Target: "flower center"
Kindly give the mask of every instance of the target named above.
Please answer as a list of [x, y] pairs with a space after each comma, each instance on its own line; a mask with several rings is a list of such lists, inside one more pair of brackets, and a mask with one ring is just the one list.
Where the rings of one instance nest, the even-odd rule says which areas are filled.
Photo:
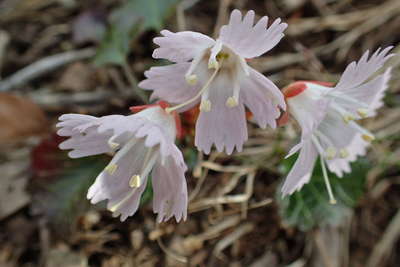
[[[226, 71], [231, 72], [231, 76], [233, 80], [232, 95], [226, 99], [226, 106], [232, 108], [238, 106], [239, 102], [240, 85], [239, 82], [239, 70], [243, 71], [246, 75], [249, 75], [249, 70], [246, 61], [227, 47], [223, 45], [221, 41], [217, 40], [215, 44], [212, 48], [207, 49], [200, 53], [194, 58], [185, 74], [185, 79], [188, 84], [193, 86], [197, 84], [199, 79], [198, 75], [194, 72], [199, 68], [203, 68], [207, 66], [209, 70], [214, 69], [209, 78], [200, 89], [198, 94], [191, 99], [168, 110], [171, 111], [187, 105], [195, 101], [201, 96], [200, 106], [200, 110], [206, 112], [210, 111], [212, 107], [212, 103], [209, 97], [209, 91], [212, 81], [216, 78], [219, 71]], [[207, 69], [202, 69], [201, 73], [209, 73]]]

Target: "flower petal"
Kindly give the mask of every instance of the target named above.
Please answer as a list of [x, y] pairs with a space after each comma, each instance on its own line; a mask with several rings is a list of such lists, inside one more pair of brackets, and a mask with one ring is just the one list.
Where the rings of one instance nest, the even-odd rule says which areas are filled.
[[358, 133], [358, 131], [345, 122], [342, 117], [338, 113], [334, 112], [328, 112], [327, 114], [319, 126], [318, 129], [323, 135], [327, 137], [332, 144], [325, 144], [325, 149], [329, 146], [333, 146], [337, 149], [346, 148], [349, 146], [353, 139]]
[[313, 99], [312, 93], [306, 90], [300, 94], [293, 97], [287, 99], [290, 114], [294, 117], [300, 126], [302, 130], [302, 139], [309, 139], [313, 133], [316, 128], [318, 127], [325, 117], [329, 108], [330, 100], [326, 98]]
[[342, 75], [339, 82], [335, 87], [334, 90], [338, 90], [344, 92], [353, 89], [363, 83], [373, 74], [382, 67], [385, 63], [390, 57], [394, 56], [394, 54], [388, 54], [388, 52], [394, 47], [390, 46], [381, 51], [381, 48], [377, 49], [375, 53], [368, 59], [369, 51], [366, 51], [358, 62], [353, 62], [348, 65]]
[[242, 57], [247, 58], [252, 58], [257, 57], [265, 53], [271, 49], [281, 40], [284, 35], [283, 32], [287, 27], [287, 23], [281, 23], [281, 19], [276, 19], [271, 26], [267, 29], [268, 17], [264, 17], [259, 20], [257, 24], [253, 26], [254, 22], [254, 11], [249, 11], [242, 20], [242, 13], [238, 10], [234, 10], [231, 14], [229, 24], [221, 27], [219, 39], [226, 45]]
[[181, 219], [186, 220], [187, 216], [187, 209], [188, 201], [186, 180], [184, 174], [186, 170], [186, 166], [183, 161], [183, 157], [180, 151], [174, 146], [173, 152], [165, 161], [164, 166], [159, 161], [155, 166], [152, 174], [153, 198], [153, 211], [158, 214], [157, 219], [158, 223], [169, 220], [173, 215], [178, 223]]
[[248, 139], [244, 105], [240, 99], [238, 106], [232, 108], [227, 106], [226, 103], [227, 99], [232, 96], [232, 79], [231, 79], [222, 73], [220, 73], [210, 86], [209, 91], [209, 99], [212, 105], [211, 110], [207, 112], [201, 111], [196, 124], [196, 129], [195, 144], [197, 148], [207, 154], [209, 154], [212, 146], [214, 144], [219, 152], [221, 152], [225, 149], [227, 154], [231, 154], [236, 146], [237, 151], [241, 151], [244, 143]]
[[263, 75], [249, 67], [250, 73], [249, 77], [242, 78], [241, 85], [241, 89], [240, 93], [244, 103], [254, 115], [254, 118], [261, 128], [265, 128], [269, 124], [272, 128], [276, 128], [276, 119], [280, 117], [279, 105], [282, 109], [286, 108], [284, 97], [280, 90], [268, 79]]
[[339, 177], [343, 177], [344, 173], [349, 173], [351, 170], [350, 163], [356, 160], [358, 156], [363, 156], [366, 154], [366, 150], [369, 145], [369, 143], [363, 140], [361, 136], [361, 134], [356, 134], [351, 140], [350, 145], [348, 145], [347, 150], [349, 154], [346, 158], [336, 158], [332, 160], [328, 160], [327, 162], [329, 170], [334, 173]]
[[154, 91], [151, 96], [151, 99], [161, 99], [173, 104], [182, 103], [194, 97], [198, 91], [199, 85], [192, 86], [187, 83], [184, 75], [189, 68], [191, 63], [180, 63], [159, 67], [153, 67], [149, 70], [144, 73], [147, 79], [146, 79], [139, 83], [139, 87], [140, 87], [146, 90], [152, 90]]
[[76, 158], [99, 154], [111, 152], [111, 149], [108, 144], [107, 141], [112, 135], [111, 131], [100, 133], [97, 130], [99, 123], [99, 119], [95, 117], [86, 115], [76, 114], [65, 114], [60, 117], [60, 122], [55, 126], [60, 127], [57, 133], [61, 136], [70, 136], [70, 138], [59, 145], [60, 149], [73, 149], [69, 153], [70, 158]]
[[108, 166], [116, 166], [113, 172], [106, 168], [100, 173], [95, 182], [89, 189], [87, 197], [94, 204], [104, 200], [109, 200], [107, 207], [117, 216], [121, 215], [121, 222], [129, 216], [133, 215], [137, 209], [140, 201], [140, 197], [146, 187], [147, 179], [147, 175], [140, 178], [142, 179], [140, 187], [136, 188], [130, 187], [129, 183], [132, 176], [140, 173], [144, 163], [144, 156], [148, 150], [144, 145], [143, 140], [138, 140], [124, 151], [124, 148], [117, 152], [113, 159]]
[[293, 192], [302, 188], [304, 184], [308, 183], [311, 177], [312, 173], [318, 154], [317, 150], [314, 146], [311, 140], [306, 140], [308, 141], [303, 141], [302, 147], [300, 151], [299, 156], [291, 170], [288, 175], [281, 190], [283, 195], [284, 196], [292, 194]]
[[212, 46], [215, 41], [211, 38], [207, 36], [200, 33], [190, 31], [186, 31], [174, 33], [164, 29], [161, 33], [164, 37], [158, 37], [154, 38], [154, 43], [160, 46], [159, 48], [155, 49], [153, 53], [153, 57], [158, 59], [162, 58], [167, 59], [173, 62], [183, 62], [188, 61], [192, 59], [204, 50]]
[[349, 96], [360, 103], [358, 106], [356, 102], [349, 102], [340, 98], [335, 98], [333, 93], [332, 95], [335, 101], [348, 111], [353, 114], [357, 114], [357, 111], [362, 108], [365, 108], [365, 103], [368, 107], [368, 111], [367, 116], [374, 116], [376, 112], [383, 104], [382, 100], [386, 91], [388, 87], [388, 83], [390, 79], [391, 75], [390, 74], [391, 70], [389, 67], [384, 74], [379, 75], [370, 81], [356, 87], [350, 88], [346, 90], [343, 90], [339, 93], [345, 94], [348, 98]]

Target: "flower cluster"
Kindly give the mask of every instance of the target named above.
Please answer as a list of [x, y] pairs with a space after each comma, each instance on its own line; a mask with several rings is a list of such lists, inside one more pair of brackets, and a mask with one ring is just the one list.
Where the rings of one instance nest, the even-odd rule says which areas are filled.
[[87, 115], [67, 114], [60, 117], [58, 135], [71, 137], [60, 145], [60, 149], [72, 149], [69, 155], [74, 158], [105, 153], [115, 153], [113, 159], [99, 175], [86, 196], [94, 203], [108, 199], [107, 208], [122, 220], [136, 213], [150, 173], [154, 192], [153, 209], [158, 215], [158, 222], [165, 221], [173, 217], [178, 221], [186, 219], [188, 199], [185, 175], [186, 167], [182, 154], [174, 143], [180, 131], [179, 113], [200, 106], [195, 128], [195, 145], [199, 151], [209, 154], [213, 144], [219, 152], [230, 154], [235, 150], [240, 151], [248, 137], [246, 117], [246, 108], [251, 112], [255, 122], [262, 128], [276, 128], [277, 124], [290, 116], [296, 120], [302, 129], [301, 142], [290, 151], [289, 156], [300, 150], [299, 157], [281, 189], [284, 195], [291, 194], [309, 181], [316, 159], [320, 157], [329, 194], [334, 203], [326, 167], [339, 176], [350, 171], [349, 162], [354, 161], [358, 155], [364, 155], [367, 144], [375, 138], [370, 132], [357, 124], [356, 120], [375, 115], [376, 109], [383, 105], [381, 100], [390, 77], [390, 70], [367, 81], [388, 60], [390, 47], [376, 51], [370, 58], [367, 51], [357, 63], [351, 63], [346, 69], [337, 85], [333, 87], [329, 83], [310, 81], [299, 81], [288, 86], [281, 91], [272, 81], [247, 64], [247, 60], [261, 56], [276, 46], [283, 37], [287, 24], [278, 19], [268, 25], [268, 16], [255, 21], [255, 12], [249, 11], [243, 17], [240, 11], [234, 10], [227, 25], [221, 27], [219, 37], [215, 40], [200, 33], [188, 31], [174, 33], [164, 29], [154, 41], [159, 47], [154, 50], [153, 57], [157, 59], [167, 59], [174, 64], [158, 67], [153, 67], [144, 73], [146, 78], [138, 85], [143, 89], [152, 91], [151, 100], [162, 100], [156, 104], [130, 108], [136, 113], [128, 116], [112, 115], [99, 118]]

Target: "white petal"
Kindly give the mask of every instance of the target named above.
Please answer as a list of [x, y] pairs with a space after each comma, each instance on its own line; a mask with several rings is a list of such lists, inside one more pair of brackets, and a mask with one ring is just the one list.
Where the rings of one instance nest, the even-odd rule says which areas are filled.
[[166, 66], [158, 67], [153, 67], [149, 70], [144, 73], [147, 79], [146, 79], [139, 83], [139, 87], [140, 87], [146, 90], [153, 90], [151, 97], [151, 99], [161, 99], [173, 104], [182, 103], [194, 97], [198, 91], [200, 84], [196, 85], [189, 85], [185, 79], [185, 74], [190, 67], [190, 63], [179, 63]]
[[299, 124], [302, 130], [302, 139], [309, 139], [321, 122], [325, 117], [327, 113], [330, 102], [330, 100], [326, 98], [315, 98], [312, 96], [312, 92], [306, 89], [305, 91], [298, 95], [287, 99], [288, 109], [289, 114], [294, 117]]
[[188, 201], [186, 180], [184, 174], [186, 169], [181, 152], [175, 147], [173, 152], [166, 160], [163, 166], [160, 161], [155, 167], [152, 174], [153, 198], [153, 212], [158, 213], [157, 222], [168, 221], [173, 215], [178, 223], [181, 219], [186, 220], [187, 214], [187, 209]]
[[330, 96], [335, 99], [336, 103], [340, 105], [345, 109], [353, 114], [357, 114], [359, 109], [366, 109], [367, 116], [374, 116], [377, 109], [381, 107], [383, 104], [382, 100], [386, 91], [388, 87], [388, 83], [390, 79], [391, 75], [390, 74], [391, 70], [389, 67], [384, 74], [379, 75], [372, 80], [365, 83], [361, 85], [344, 90], [343, 90], [338, 94], [343, 94], [355, 100], [354, 102], [346, 101], [346, 97], [344, 100], [339, 97], [335, 97], [335, 92]]
[[211, 38], [205, 35], [196, 32], [186, 31], [174, 33], [164, 29], [161, 33], [164, 37], [158, 37], [154, 38], [154, 42], [161, 47], [155, 49], [153, 53], [153, 57], [158, 59], [161, 58], [167, 59], [174, 62], [183, 62], [188, 61], [194, 58], [195, 56], [213, 45], [215, 41]]
[[267, 29], [268, 17], [264, 17], [254, 26], [254, 11], [249, 11], [243, 19], [240, 10], [234, 10], [231, 14], [229, 24], [221, 27], [219, 39], [226, 45], [236, 52], [240, 57], [249, 58], [257, 57], [265, 53], [271, 49], [281, 40], [284, 35], [283, 32], [287, 27], [287, 23], [280, 23], [280, 19], [275, 20], [271, 26]]
[[302, 188], [304, 184], [308, 183], [311, 177], [312, 173], [318, 153], [311, 140], [303, 142], [300, 152], [299, 156], [287, 177], [282, 188], [282, 192], [283, 196], [292, 194], [293, 192]]
[[395, 54], [387, 54], [393, 48], [390, 46], [381, 51], [379, 48], [368, 60], [369, 52], [370, 51], [366, 51], [358, 62], [352, 62], [347, 66], [334, 90], [345, 91], [353, 88], [358, 86], [363, 83], [373, 74], [382, 67], [387, 60]]
[[61, 127], [57, 133], [61, 136], [70, 136], [70, 138], [59, 145], [59, 149], [73, 149], [69, 153], [69, 157], [76, 158], [111, 152], [111, 150], [106, 141], [112, 136], [112, 132], [107, 132], [99, 133], [97, 130], [99, 122], [98, 118], [90, 116], [77, 114], [65, 114], [58, 119], [63, 120], [57, 124], [57, 127]]
[[[147, 180], [147, 176], [141, 177], [141, 185], [137, 188], [130, 187], [129, 183], [132, 176], [140, 174], [144, 166], [144, 156], [148, 150], [144, 145], [143, 140], [135, 143], [127, 149], [122, 148], [121, 150], [117, 152], [113, 159], [109, 164], [115, 166], [115, 170], [111, 173], [107, 168], [100, 173], [95, 182], [89, 189], [87, 197], [94, 204], [104, 200], [108, 200], [107, 208], [113, 211], [116, 216], [121, 215], [121, 220], [125, 220], [128, 216], [132, 216], [136, 211], [140, 201], [140, 197], [146, 186]], [[154, 153], [158, 153], [156, 150]]]
[[195, 144], [198, 148], [200, 150], [207, 154], [209, 154], [213, 144], [215, 144], [217, 150], [221, 152], [225, 149], [227, 154], [231, 154], [236, 146], [237, 151], [241, 151], [243, 144], [248, 139], [244, 105], [240, 100], [238, 105], [235, 107], [228, 107], [226, 104], [227, 99], [232, 96], [232, 79], [222, 73], [220, 73], [210, 86], [209, 93], [209, 99], [212, 105], [211, 110], [207, 112], [202, 111], [200, 114], [196, 124], [196, 129]]
[[284, 98], [280, 90], [268, 79], [253, 69], [250, 68], [250, 73], [249, 77], [244, 77], [241, 82], [241, 87], [240, 96], [245, 104], [253, 114], [254, 118], [261, 128], [265, 128], [268, 123], [274, 129], [276, 126], [276, 119], [278, 119], [280, 115], [279, 106], [283, 109], [287, 108], [284, 99]]
[[327, 162], [329, 170], [334, 173], [339, 177], [342, 177], [344, 173], [349, 173], [351, 170], [350, 163], [356, 160], [358, 156], [364, 156], [366, 153], [367, 148], [370, 144], [362, 139], [361, 134], [356, 134], [351, 140], [351, 141], [347, 148], [346, 148], [349, 153], [349, 155], [345, 158], [336, 158], [332, 160], [328, 160]]

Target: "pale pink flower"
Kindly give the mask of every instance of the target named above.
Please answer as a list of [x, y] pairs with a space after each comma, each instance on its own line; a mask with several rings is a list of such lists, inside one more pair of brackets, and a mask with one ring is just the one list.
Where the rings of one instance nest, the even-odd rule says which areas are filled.
[[153, 53], [153, 58], [165, 58], [177, 64], [152, 68], [145, 73], [146, 79], [138, 85], [146, 90], [153, 90], [152, 98], [159, 98], [178, 105], [174, 109], [188, 109], [200, 102], [200, 114], [196, 124], [196, 130], [195, 145], [201, 150], [208, 154], [214, 143], [218, 151], [226, 151], [229, 155], [236, 148], [239, 152], [248, 137], [245, 113], [245, 106], [253, 113], [255, 121], [264, 129], [267, 125], [276, 128], [276, 120], [280, 114], [279, 108], [286, 109], [283, 95], [277, 87], [268, 79], [247, 64], [245, 60], [260, 56], [274, 47], [284, 36], [283, 32], [288, 25], [277, 19], [267, 29], [268, 17], [263, 17], [254, 25], [255, 12], [249, 11], [243, 18], [240, 11], [234, 10], [231, 14], [229, 24], [222, 27], [217, 41], [200, 33], [188, 31], [173, 33], [166, 30], [161, 31], [162, 37], [158, 37], [153, 40], [159, 47]]
[[299, 157], [287, 177], [282, 189], [283, 195], [292, 194], [295, 190], [300, 190], [303, 185], [309, 182], [317, 157], [320, 156], [323, 173], [331, 201], [335, 202], [329, 182], [326, 166], [339, 177], [351, 171], [350, 162], [356, 160], [357, 156], [365, 155], [367, 146], [375, 138], [370, 132], [354, 121], [375, 115], [377, 109], [382, 106], [382, 99], [390, 78], [390, 69], [370, 80], [371, 75], [378, 71], [393, 54], [388, 54], [392, 47], [382, 50], [378, 49], [368, 60], [369, 54], [368, 50], [358, 62], [353, 62], [348, 65], [335, 87], [330, 87], [327, 83], [307, 81], [296, 82], [284, 89], [289, 114], [296, 119], [302, 130], [301, 142], [290, 151], [288, 157], [300, 150]]
[[87, 195], [88, 199], [94, 204], [104, 200], [108, 200], [107, 207], [115, 217], [120, 216], [121, 221], [134, 214], [138, 208], [141, 196], [146, 187], [148, 176], [152, 171], [153, 203], [153, 211], [158, 214], [158, 222], [166, 221], [175, 215], [176, 222], [187, 218], [187, 187], [184, 174], [186, 167], [182, 154], [174, 143], [177, 132], [176, 122], [173, 114], [165, 112], [161, 105], [153, 105], [136, 114], [127, 116], [117, 115], [104, 116], [99, 118], [87, 115], [71, 114], [62, 115], [57, 126], [62, 128], [57, 131], [60, 136], [69, 136], [69, 139], [60, 144], [60, 149], [72, 149], [68, 156], [75, 158], [99, 154], [116, 152], [113, 158], [106, 168], [98, 176], [95, 182], [90, 188]]

